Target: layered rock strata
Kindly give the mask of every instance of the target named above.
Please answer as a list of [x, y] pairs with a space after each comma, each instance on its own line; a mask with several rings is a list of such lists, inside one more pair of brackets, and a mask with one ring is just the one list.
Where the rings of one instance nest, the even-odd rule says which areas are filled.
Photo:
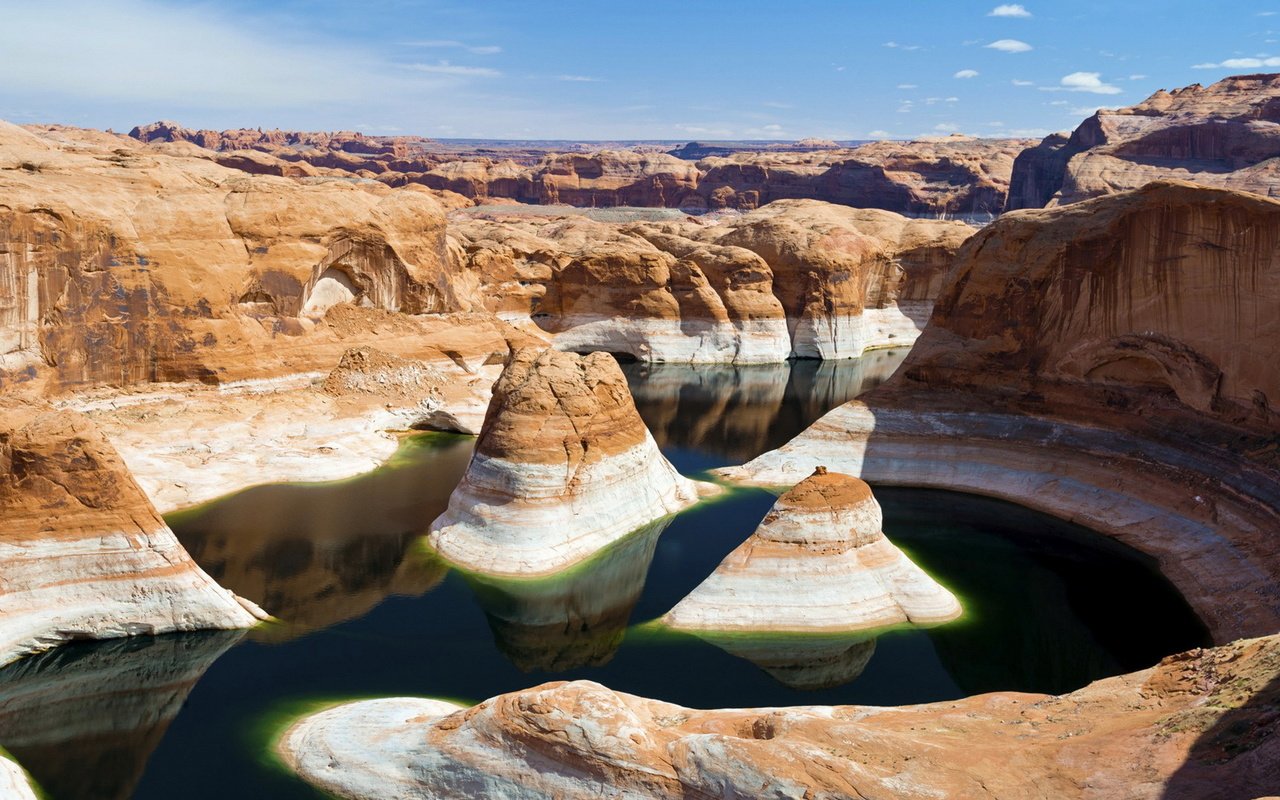
[[696, 222], [613, 225], [580, 218], [536, 219], [517, 215], [496, 220], [458, 220], [450, 229], [451, 253], [460, 281], [483, 287], [487, 309], [511, 320], [531, 320], [554, 336], [558, 349], [623, 352], [645, 362], [777, 363], [791, 357], [833, 359], [859, 357], [866, 349], [910, 344], [927, 317], [957, 249], [973, 230], [962, 223], [912, 220], [888, 212], [850, 209], [813, 201], [781, 201], [753, 213], [712, 226]]
[[1177, 179], [1280, 198], [1280, 74], [1230, 76], [1207, 87], [1196, 84], [1171, 91], [1160, 90], [1135, 107], [1098, 111], [1067, 136], [1055, 134], [1019, 155], [1013, 167], [1006, 210], [1060, 205], [1137, 188], [1157, 179]]
[[754, 533], [722, 561], [712, 574], [661, 619], [666, 625], [681, 630], [739, 634], [768, 633], [829, 634], [877, 630], [903, 624], [936, 624], [958, 618], [962, 610], [956, 598], [913, 563], [883, 534], [883, 514], [869, 487], [862, 480], [820, 468], [779, 498]]
[[1271, 795], [1280, 790], [1280, 739], [1272, 735], [1280, 704], [1280, 637], [1275, 636], [1171, 656], [1152, 669], [1103, 680], [1061, 697], [1005, 692], [902, 708], [839, 706], [701, 711], [615, 692], [592, 682], [552, 683], [495, 698], [459, 711], [433, 701], [397, 699], [351, 703], [298, 721], [278, 741], [283, 758], [311, 784], [349, 799], [404, 795], [594, 798], [848, 797], [957, 798], [1124, 797], [1146, 800], [1198, 797], [1210, 800]]
[[698, 501], [699, 486], [681, 476], [662, 455], [637, 413], [624, 377], [613, 358], [604, 352], [584, 356], [526, 347], [514, 353], [494, 387], [493, 397], [468, 471], [450, 498], [449, 509], [431, 524], [429, 542], [449, 562], [479, 573], [528, 577], [558, 572], [588, 557], [615, 540]]
[[88, 421], [73, 414], [22, 405], [0, 407], [0, 560], [3, 565], [4, 591], [0, 596], [0, 665], [74, 639], [109, 638], [176, 631], [249, 628], [257, 622], [262, 612], [216, 584], [192, 561], [131, 477], [115, 451]]
[[1280, 391], [1273, 365], [1280, 336], [1280, 203], [1252, 195], [1167, 181], [1132, 192], [1049, 210], [1006, 215], [965, 244], [952, 281], [940, 299], [927, 331], [890, 382], [833, 411], [787, 445], [725, 473], [750, 483], [788, 485], [801, 479], [816, 461], [875, 482], [956, 489], [999, 497], [1084, 524], [1151, 555], [1204, 620], [1217, 641], [1280, 630], [1280, 549], [1274, 532], [1280, 528], [1280, 417], [1273, 408]]

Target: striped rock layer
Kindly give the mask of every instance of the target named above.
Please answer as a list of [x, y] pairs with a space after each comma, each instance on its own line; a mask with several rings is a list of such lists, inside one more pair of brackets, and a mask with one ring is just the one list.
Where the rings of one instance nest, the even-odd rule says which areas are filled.
[[956, 619], [963, 611], [955, 597], [914, 564], [884, 536], [882, 513], [866, 482], [821, 468], [779, 498], [756, 531], [722, 561], [716, 570], [663, 618], [669, 626], [690, 631], [831, 633], [874, 630], [901, 624], [934, 624]]
[[689, 506], [697, 500], [700, 491], [665, 459], [637, 413], [620, 368], [610, 355], [598, 352], [587, 356], [530, 348], [515, 352], [497, 383], [475, 452], [465, 476], [451, 496], [448, 509], [430, 525], [429, 542], [447, 560], [462, 568], [493, 575], [530, 576], [553, 574], [584, 560], [609, 544], [654, 521]]

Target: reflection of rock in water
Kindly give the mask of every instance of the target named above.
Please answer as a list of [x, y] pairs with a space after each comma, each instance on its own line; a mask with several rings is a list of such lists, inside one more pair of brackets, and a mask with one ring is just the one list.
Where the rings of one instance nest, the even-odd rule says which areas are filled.
[[827, 411], [880, 384], [890, 376], [907, 353], [906, 349], [872, 351], [857, 359], [830, 361], [803, 360], [782, 364], [704, 367], [673, 364], [623, 364], [638, 411], [660, 446], [693, 447], [741, 462], [784, 444]]
[[[387, 465], [353, 480], [319, 485], [262, 485], [189, 512], [170, 515], [170, 524], [195, 561], [224, 586], [252, 600], [289, 625], [288, 631], [314, 630], [360, 616], [391, 594], [420, 595], [442, 580], [445, 568], [430, 559], [406, 555], [429, 522], [446, 508], [449, 495], [466, 468], [473, 443], [471, 438], [436, 434], [410, 439]], [[268, 627], [260, 635], [280, 636], [280, 628]]]
[[486, 614], [498, 648], [522, 671], [542, 670], [551, 672], [607, 663], [621, 644], [632, 610], [640, 597], [659, 536], [671, 521], [669, 517], [652, 524], [603, 551], [600, 555], [558, 577], [521, 581], [471, 574], [466, 577]]
[[751, 662], [789, 688], [804, 691], [827, 689], [850, 683], [862, 674], [875, 651], [876, 638], [864, 636], [773, 636], [757, 637], [744, 635], [730, 636], [698, 631], [699, 637], [733, 655]]
[[110, 800], [131, 797], [151, 754], [197, 681], [212, 663], [244, 634], [239, 631], [181, 634], [69, 645], [16, 663], [0, 671], [0, 745], [9, 750], [54, 800]]

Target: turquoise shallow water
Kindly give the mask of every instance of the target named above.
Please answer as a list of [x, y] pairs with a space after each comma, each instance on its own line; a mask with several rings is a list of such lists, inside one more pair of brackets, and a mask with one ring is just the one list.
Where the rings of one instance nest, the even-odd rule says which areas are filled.
[[[1091, 532], [1003, 502], [939, 491], [877, 488], [888, 535], [963, 600], [967, 615], [955, 623], [924, 631], [892, 631], [870, 641], [727, 643], [740, 656], [698, 639], [635, 627], [666, 612], [753, 530], [775, 498], [762, 490], [737, 490], [626, 540], [561, 580], [503, 583], [446, 571], [421, 548], [420, 534], [444, 505], [470, 454], [470, 438], [432, 434], [411, 438], [387, 467], [339, 484], [261, 486], [171, 518], [171, 524], [194, 557], [221, 582], [285, 620], [285, 624], [243, 634], [195, 634], [71, 646], [0, 670], [0, 744], [15, 754], [54, 798], [313, 798], [316, 793], [274, 765], [264, 752], [269, 734], [284, 716], [326, 699], [405, 694], [477, 699], [555, 679], [588, 678], [618, 689], [699, 707], [827, 703], [897, 704], [941, 700], [991, 690], [1066, 692], [1097, 678], [1149, 666], [1168, 653], [1207, 643], [1206, 633], [1183, 601], [1145, 558]], [[783, 443], [827, 409], [888, 376], [899, 356], [881, 353], [858, 362], [741, 369], [627, 368], [639, 409], [668, 457], [686, 474], [741, 461]]]

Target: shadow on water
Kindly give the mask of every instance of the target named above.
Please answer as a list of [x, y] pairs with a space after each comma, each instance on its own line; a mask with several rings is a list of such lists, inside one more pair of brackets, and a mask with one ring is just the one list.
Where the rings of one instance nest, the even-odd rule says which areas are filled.
[[[313, 789], [263, 762], [262, 721], [282, 707], [323, 698], [410, 695], [481, 699], [550, 680], [593, 679], [614, 689], [699, 708], [849, 703], [883, 705], [945, 700], [996, 688], [1056, 693], [1154, 662], [1171, 652], [1207, 642], [1193, 614], [1146, 560], [1100, 536], [999, 501], [932, 491], [880, 489], [887, 535], [962, 599], [967, 616], [939, 629], [889, 631], [873, 641], [734, 641], [727, 650], [691, 635], [657, 635], [632, 624], [658, 618], [685, 596], [755, 529], [776, 498], [764, 489], [734, 489], [620, 543], [584, 567], [550, 580], [502, 581], [446, 570], [427, 553], [420, 536], [441, 510], [466, 467], [473, 439], [432, 433], [408, 439], [388, 466], [342, 483], [258, 487], [168, 518], [182, 543], [212, 576], [287, 622], [233, 641], [189, 635], [63, 648], [0, 672], [0, 739], [50, 790], [54, 800], [101, 798], [316, 798]], [[670, 459], [686, 474], [747, 459], [786, 441], [826, 411], [889, 376], [898, 356], [883, 351], [861, 362], [730, 368], [627, 367], [637, 406]]]
[[191, 689], [211, 664], [241, 638], [243, 631], [142, 637], [65, 646], [0, 669], [0, 741], [53, 799], [113, 800], [132, 797], [152, 753], [181, 709]]
[[223, 586], [255, 601], [287, 626], [270, 628], [270, 635], [288, 635], [321, 628], [361, 615], [390, 595], [423, 595], [443, 579], [445, 568], [430, 560], [406, 558], [406, 553], [428, 524], [446, 508], [450, 494], [465, 471], [475, 439], [449, 434], [426, 434], [406, 438], [393, 458], [379, 470], [348, 480], [322, 484], [279, 484], [254, 487], [224, 499], [172, 515], [167, 518], [181, 542], [202, 567]]

